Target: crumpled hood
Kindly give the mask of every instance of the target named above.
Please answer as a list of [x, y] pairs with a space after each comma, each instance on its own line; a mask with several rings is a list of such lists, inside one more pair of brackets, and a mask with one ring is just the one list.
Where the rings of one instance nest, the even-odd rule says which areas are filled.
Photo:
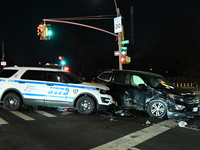
[[109, 86], [108, 88], [106, 85], [99, 83], [95, 83], [85, 82], [80, 83], [85, 86], [92, 87], [93, 88], [97, 88], [105, 90], [109, 90]]
[[180, 89], [176, 88], [178, 89], [170, 89], [169, 91], [174, 94], [179, 95], [195, 95], [195, 93], [189, 90], [185, 89]]
[[184, 96], [185, 95], [189, 95], [187, 96], [191, 95], [189, 96], [194, 95], [192, 96], [197, 95], [195, 93], [187, 89], [171, 88], [169, 89], [165, 88], [161, 88], [164, 89], [171, 93], [171, 94], [180, 95]]

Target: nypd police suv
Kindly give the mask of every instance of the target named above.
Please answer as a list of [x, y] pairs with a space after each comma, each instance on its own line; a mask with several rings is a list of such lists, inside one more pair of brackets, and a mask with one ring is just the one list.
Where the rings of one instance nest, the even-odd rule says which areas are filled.
[[75, 75], [73, 73], [59, 69], [55, 69], [42, 67], [4, 67], [0, 72], [0, 99], [2, 104], [3, 102], [3, 107], [11, 111], [20, 109], [22, 105], [32, 105], [52, 107], [71, 107], [76, 108], [79, 113], [84, 114], [90, 114], [96, 109], [102, 111], [107, 111], [110, 105], [114, 103], [111, 96], [105, 93], [110, 89], [108, 87], [102, 84], [95, 84], [83, 82]]

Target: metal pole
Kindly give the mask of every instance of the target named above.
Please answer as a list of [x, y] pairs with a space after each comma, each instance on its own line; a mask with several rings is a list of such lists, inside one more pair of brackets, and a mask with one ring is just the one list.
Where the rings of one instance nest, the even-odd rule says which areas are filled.
[[134, 44], [134, 10], [133, 6], [131, 6], [130, 15], [131, 13], [130, 17], [131, 15], [130, 21], [131, 19], [131, 42], [133, 46]]
[[[121, 61], [121, 32], [119, 32], [118, 35], [118, 44], [119, 58], [119, 70], [123, 70], [122, 64]], [[120, 11], [120, 10], [117, 6], [116, 0], [114, 0], [116, 10], [117, 16], [118, 17], [120, 17], [121, 16]]]
[[2, 63], [4, 60], [5, 55], [4, 52], [4, 42], [0, 42], [2, 43]]

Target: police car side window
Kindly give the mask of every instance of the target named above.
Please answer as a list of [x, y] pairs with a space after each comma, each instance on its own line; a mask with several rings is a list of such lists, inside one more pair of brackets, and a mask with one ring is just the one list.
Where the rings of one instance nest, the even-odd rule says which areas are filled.
[[61, 79], [56, 76], [58, 75], [54, 72], [45, 72], [44, 80], [46, 81], [59, 82], [60, 82]]
[[21, 77], [21, 79], [35, 80], [42, 80], [42, 71], [31, 70], [27, 70]]
[[8, 78], [15, 74], [18, 70], [12, 70], [4, 69], [6, 70], [1, 70], [0, 73], [0, 77], [7, 78]]
[[69, 79], [66, 78], [66, 77], [59, 73], [55, 72], [46, 71], [45, 73], [44, 71], [44, 79], [45, 81], [58, 82], [66, 83], [70, 82]]

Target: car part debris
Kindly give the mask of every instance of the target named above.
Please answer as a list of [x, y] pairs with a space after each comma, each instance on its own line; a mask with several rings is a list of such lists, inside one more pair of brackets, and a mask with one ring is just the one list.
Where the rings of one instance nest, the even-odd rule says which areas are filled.
[[187, 124], [187, 122], [183, 121], [181, 121], [178, 123], [179, 127], [185, 127]]

